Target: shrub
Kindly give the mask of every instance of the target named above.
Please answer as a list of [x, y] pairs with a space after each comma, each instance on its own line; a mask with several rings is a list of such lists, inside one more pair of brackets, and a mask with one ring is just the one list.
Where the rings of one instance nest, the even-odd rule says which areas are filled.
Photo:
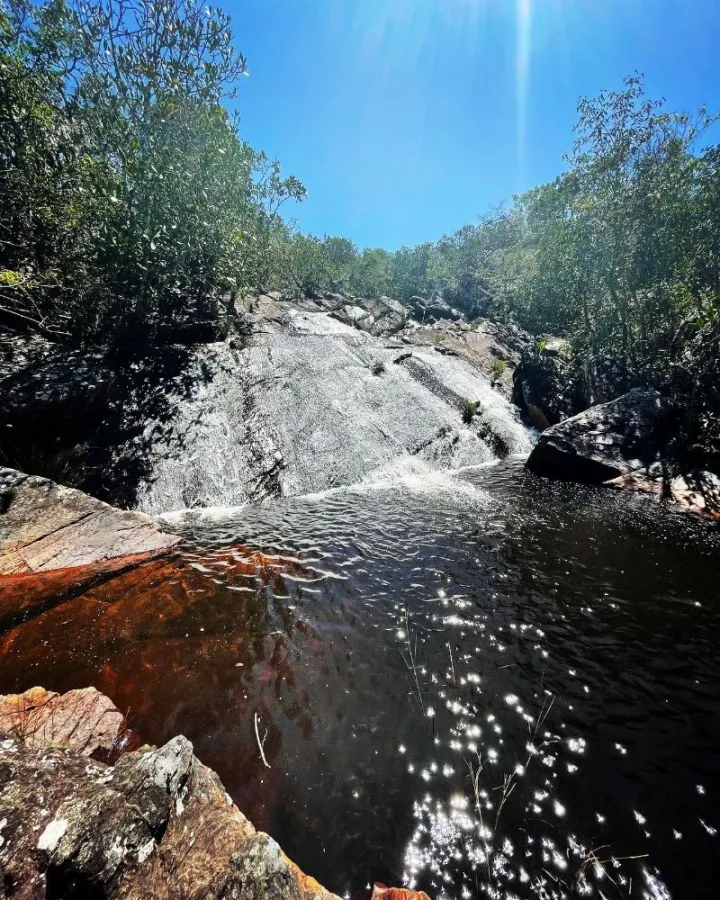
[[497, 380], [501, 378], [503, 374], [507, 371], [508, 367], [508, 363], [504, 360], [495, 358], [493, 361], [491, 368], [491, 372], [494, 380]]
[[480, 411], [481, 407], [479, 401], [474, 401], [468, 398], [466, 398], [463, 405], [462, 416], [463, 424], [470, 425], [475, 417]]
[[283, 199], [303, 197], [304, 189], [295, 179], [280, 179], [278, 166], [240, 140], [236, 119], [221, 104], [235, 95], [246, 61], [233, 47], [229, 16], [196, 0], [53, 0], [37, 4], [29, 0], [0, 0], [0, 274], [0, 317], [75, 344], [149, 341], [159, 332], [194, 321], [214, 322], [233, 315], [232, 295], [237, 289], [260, 281]]

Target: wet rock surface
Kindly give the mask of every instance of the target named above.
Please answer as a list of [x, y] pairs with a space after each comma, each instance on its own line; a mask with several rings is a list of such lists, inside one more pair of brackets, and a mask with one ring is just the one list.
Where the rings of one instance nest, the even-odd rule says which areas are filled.
[[[241, 900], [338, 900], [290, 862], [270, 836], [257, 831], [232, 802], [215, 774], [196, 759], [191, 743], [180, 735], [160, 748], [145, 748], [123, 755], [113, 767], [89, 760], [83, 751], [57, 747], [55, 740], [44, 745], [41, 731], [31, 741], [5, 735], [0, 741], [0, 871], [5, 895], [27, 898], [207, 898], [237, 898]], [[81, 727], [88, 703], [77, 701], [75, 724]], [[73, 698], [65, 694], [66, 710], [71, 717]]]
[[[201, 506], [236, 505], [279, 496], [296, 496], [360, 482], [390, 465], [423, 464], [439, 468], [452, 468], [497, 459], [494, 442], [485, 434], [500, 435], [505, 454], [530, 450], [531, 441], [515, 409], [492, 388], [489, 379], [464, 359], [437, 354], [431, 346], [419, 347], [407, 356], [399, 351], [395, 341], [383, 342], [324, 313], [294, 312], [284, 330], [254, 333], [242, 350], [216, 347], [217, 354], [236, 353], [237, 359], [229, 374], [219, 372], [205, 388], [177, 411], [174, 428], [183, 437], [184, 451], [177, 455], [161, 436], [155, 445], [153, 476], [139, 489], [139, 507], [151, 512]], [[480, 402], [484, 412], [471, 427], [462, 422], [462, 411], [467, 397]]]
[[[122, 360], [95, 357], [57, 347], [22, 368], [22, 360], [0, 383], [9, 401], [0, 413], [0, 451], [20, 469], [49, 475], [121, 507], [155, 513], [179, 508], [234, 505], [338, 487], [370, 478], [387, 465], [424, 465], [447, 468], [485, 462], [515, 452], [528, 452], [532, 443], [509, 401], [511, 374], [522, 343], [519, 330], [445, 321], [425, 328], [409, 321], [409, 310], [390, 298], [358, 299], [337, 294], [297, 298], [271, 293], [247, 296], [236, 303], [243, 328], [227, 340], [209, 344], [158, 348], [154, 355]], [[472, 423], [462, 422], [466, 401], [478, 402], [482, 412]]]
[[116, 560], [118, 566], [126, 566], [129, 558], [146, 558], [167, 552], [178, 543], [178, 538], [163, 533], [150, 517], [141, 513], [118, 510], [79, 491], [64, 487], [44, 478], [26, 475], [13, 469], [0, 468], [0, 576], [35, 574], [61, 569], [90, 566]]
[[404, 346], [429, 347], [442, 354], [455, 356], [464, 361], [484, 375], [499, 392], [509, 399], [512, 395], [513, 374], [521, 359], [523, 352], [532, 340], [528, 334], [516, 326], [505, 326], [486, 320], [479, 320], [473, 323], [444, 321], [406, 329], [398, 336]]
[[527, 468], [539, 475], [586, 483], [600, 483], [637, 472], [650, 473], [653, 466], [660, 466], [668, 456], [668, 443], [673, 432], [672, 409], [670, 403], [657, 391], [637, 388], [609, 403], [598, 405], [545, 430], [528, 458]]

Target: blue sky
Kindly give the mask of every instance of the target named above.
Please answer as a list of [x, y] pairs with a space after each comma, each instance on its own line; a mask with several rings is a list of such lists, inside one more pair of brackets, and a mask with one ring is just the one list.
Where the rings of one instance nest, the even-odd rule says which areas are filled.
[[703, 104], [720, 109], [720, 2], [716, 0], [225, 0], [223, 7], [232, 14], [237, 46], [248, 57], [250, 77], [243, 80], [239, 104], [244, 139], [282, 161], [284, 171], [296, 175], [308, 188], [308, 198], [289, 212], [304, 231], [345, 235], [362, 246], [398, 247], [435, 239], [463, 225], [522, 190], [555, 177], [563, 168], [562, 154], [571, 148], [577, 97], [619, 87], [624, 76], [637, 70], [645, 73], [649, 93], [677, 109], [691, 109]]

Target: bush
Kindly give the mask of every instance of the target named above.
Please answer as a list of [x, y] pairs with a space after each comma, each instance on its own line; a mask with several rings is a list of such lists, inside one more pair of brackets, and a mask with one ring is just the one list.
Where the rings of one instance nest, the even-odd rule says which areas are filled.
[[503, 374], [507, 371], [508, 367], [508, 363], [504, 360], [495, 358], [493, 361], [491, 368], [491, 373], [495, 381], [501, 378]]
[[478, 401], [474, 401], [470, 399], [465, 399], [462, 411], [462, 420], [464, 424], [469, 425], [471, 424], [476, 415], [478, 415], [481, 409], [481, 405]]

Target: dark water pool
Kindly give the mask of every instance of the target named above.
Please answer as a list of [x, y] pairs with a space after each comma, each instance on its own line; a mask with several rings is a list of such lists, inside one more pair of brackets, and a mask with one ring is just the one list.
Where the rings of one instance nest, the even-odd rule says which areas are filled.
[[[714, 525], [631, 496], [549, 484], [511, 465], [446, 476], [413, 473], [356, 491], [341, 491], [241, 510], [186, 514], [180, 523], [187, 540], [179, 563], [156, 562], [44, 612], [0, 634], [0, 691], [16, 690], [39, 684], [58, 690], [93, 684], [110, 695], [145, 739], [157, 743], [184, 732], [255, 824], [271, 833], [303, 868], [336, 892], [351, 894], [372, 880], [417, 886], [436, 898], [670, 897], [695, 899], [720, 897], [720, 534]], [[255, 716], [267, 761], [260, 759], [255, 732]]]

